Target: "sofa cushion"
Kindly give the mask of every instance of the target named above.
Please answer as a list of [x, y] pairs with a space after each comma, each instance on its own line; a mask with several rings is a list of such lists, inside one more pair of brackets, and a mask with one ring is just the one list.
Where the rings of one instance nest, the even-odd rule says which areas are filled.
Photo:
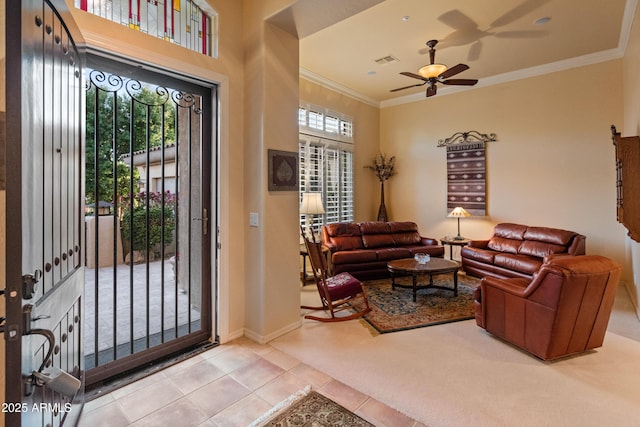
[[524, 235], [525, 240], [531, 240], [564, 246], [569, 245], [571, 241], [576, 234], [575, 232], [559, 229], [543, 227], [528, 227]]
[[331, 241], [335, 246], [336, 250], [341, 251], [345, 251], [357, 249], [362, 249], [363, 247], [361, 236], [341, 236], [339, 237], [332, 237]]
[[350, 263], [371, 262], [377, 261], [377, 256], [375, 251], [367, 250], [361, 250], [342, 251], [333, 253], [332, 258], [332, 264], [346, 264]]
[[537, 241], [530, 240], [526, 240], [520, 245], [519, 252], [521, 254], [542, 258], [549, 255], [553, 254], [566, 252], [566, 247], [559, 245]]
[[538, 258], [525, 255], [517, 255], [505, 253], [496, 254], [494, 258], [494, 265], [531, 275], [537, 271], [538, 271], [542, 264], [542, 260]]
[[392, 234], [363, 234], [362, 239], [365, 248], [373, 248], [395, 246], [395, 243]]
[[412, 257], [411, 251], [406, 248], [396, 248], [390, 247], [392, 248], [382, 248], [375, 251], [377, 255], [377, 259], [380, 261], [385, 261]]
[[483, 249], [464, 246], [461, 250], [461, 255], [467, 258], [473, 259], [484, 263], [493, 264], [496, 252], [492, 250]]
[[357, 236], [361, 235], [361, 230], [358, 224], [352, 223], [332, 223], [324, 226], [327, 232], [330, 237], [339, 236]]
[[502, 223], [496, 225], [494, 229], [494, 236], [501, 237], [508, 239], [520, 240], [524, 240], [524, 235], [528, 227], [524, 225], [508, 223]]
[[518, 250], [522, 242], [521, 240], [516, 240], [502, 237], [494, 235], [490, 240], [487, 246], [490, 249], [498, 252], [502, 252], [516, 254], [518, 253]]
[[364, 222], [359, 224], [360, 230], [362, 234], [387, 234], [391, 233], [391, 229], [388, 222], [372, 221]]
[[418, 228], [416, 223], [412, 222], [390, 222], [388, 223], [390, 230], [391, 233], [408, 232], [418, 232]]
[[396, 246], [414, 245], [421, 242], [421, 237], [416, 230], [413, 232], [401, 232], [393, 233], [392, 236], [394, 242]]

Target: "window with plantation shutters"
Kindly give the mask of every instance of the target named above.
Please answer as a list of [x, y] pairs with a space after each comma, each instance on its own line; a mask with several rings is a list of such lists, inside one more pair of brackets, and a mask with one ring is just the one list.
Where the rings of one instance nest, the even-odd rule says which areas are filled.
[[[300, 202], [304, 192], [318, 192], [322, 194], [322, 199], [325, 215], [314, 215], [313, 222], [313, 228], [317, 233], [323, 224], [353, 220], [353, 153], [350, 148], [331, 140], [300, 134], [299, 151], [299, 162]], [[306, 228], [306, 215], [300, 214], [300, 224]]]
[[[353, 220], [353, 123], [352, 119], [342, 114], [320, 107], [306, 104], [299, 107], [298, 116], [300, 133], [299, 146], [299, 178], [300, 202], [304, 192], [314, 192], [321, 193], [323, 205], [325, 211], [325, 215], [314, 215], [313, 222], [313, 228], [317, 233], [323, 224]], [[306, 228], [306, 215], [300, 214], [300, 224]]]

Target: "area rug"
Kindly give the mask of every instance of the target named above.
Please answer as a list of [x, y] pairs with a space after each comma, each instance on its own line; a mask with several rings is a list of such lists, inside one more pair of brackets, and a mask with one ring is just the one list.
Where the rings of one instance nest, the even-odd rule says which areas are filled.
[[375, 427], [375, 426], [328, 398], [319, 393], [310, 390], [308, 386], [277, 405], [271, 410], [250, 425], [250, 427], [300, 427], [304, 426], [313, 427], [336, 427], [340, 426], [353, 427]]
[[[398, 288], [392, 289], [390, 279], [383, 279], [363, 282], [372, 311], [362, 318], [378, 333], [387, 333], [470, 319], [474, 318], [473, 295], [474, 289], [479, 283], [479, 279], [469, 276], [458, 274], [458, 296], [454, 296], [452, 291], [436, 289], [426, 289], [418, 290], [416, 302], [413, 302], [413, 291], [409, 288]], [[453, 278], [449, 274], [433, 276], [434, 284], [453, 288]], [[411, 277], [396, 278], [396, 283], [411, 284]], [[359, 310], [363, 308], [363, 304], [358, 301], [353, 306]], [[424, 281], [429, 277], [420, 277]]]

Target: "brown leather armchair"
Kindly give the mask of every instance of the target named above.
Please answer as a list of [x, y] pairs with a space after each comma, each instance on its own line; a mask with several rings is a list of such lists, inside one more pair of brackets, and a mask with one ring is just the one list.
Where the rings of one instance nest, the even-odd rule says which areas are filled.
[[602, 346], [621, 273], [622, 267], [608, 258], [596, 255], [582, 256], [565, 256], [549, 257], [532, 279], [516, 278], [501, 279], [490, 277], [484, 277], [475, 292], [476, 323], [489, 332], [545, 360], [553, 359], [581, 352]]

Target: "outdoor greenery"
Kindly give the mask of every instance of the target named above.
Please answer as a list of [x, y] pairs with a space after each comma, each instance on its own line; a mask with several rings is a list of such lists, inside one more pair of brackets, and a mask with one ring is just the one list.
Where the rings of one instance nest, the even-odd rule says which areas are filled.
[[122, 238], [131, 243], [133, 251], [145, 251], [163, 242], [163, 236], [165, 246], [172, 243], [175, 226], [175, 206], [176, 198], [175, 194], [168, 191], [164, 193], [156, 192], [147, 193], [141, 192], [135, 195], [132, 204], [126, 199], [121, 222]]
[[95, 80], [89, 77], [90, 84], [86, 92], [86, 131], [85, 182], [86, 204], [110, 203], [117, 208], [115, 214], [119, 216], [122, 236], [127, 250], [139, 251], [156, 250], [159, 244], [172, 244], [176, 221], [176, 194], [169, 192], [159, 193], [140, 191], [140, 171], [131, 165], [134, 153], [165, 145], [175, 144], [176, 138], [176, 106], [166, 90], [142, 83], [137, 88], [137, 82], [124, 80], [124, 84], [116, 92], [107, 86], [111, 84], [115, 86], [122, 81], [97, 72]]
[[[131, 97], [125, 92], [105, 92], [92, 85], [86, 92], [87, 113], [86, 118], [86, 203], [90, 204], [99, 201], [119, 202], [120, 198], [127, 197], [131, 189], [130, 182], [134, 182], [134, 193], [139, 191], [139, 174], [137, 170], [133, 170], [121, 160], [122, 156], [162, 145], [164, 137], [165, 146], [175, 142], [176, 107], [173, 102], [149, 87], [143, 86], [135, 95], [135, 102], [131, 102]], [[114, 180], [117, 175], [117, 194], [114, 194]], [[133, 119], [130, 123], [132, 103], [133, 105]], [[96, 144], [98, 149], [96, 154]]]

